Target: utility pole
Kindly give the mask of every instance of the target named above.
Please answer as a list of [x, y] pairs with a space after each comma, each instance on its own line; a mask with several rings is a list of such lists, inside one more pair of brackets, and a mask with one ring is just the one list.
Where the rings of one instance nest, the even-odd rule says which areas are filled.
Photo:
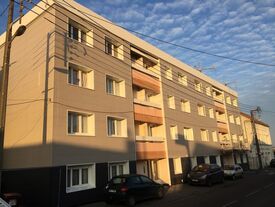
[[255, 122], [254, 114], [255, 112], [259, 113], [261, 112], [261, 108], [260, 107], [256, 107], [258, 108], [250, 111], [251, 117], [252, 129], [253, 133], [253, 137], [255, 140], [256, 147], [257, 153], [259, 164], [259, 169], [263, 169], [262, 161], [261, 156], [260, 148], [258, 139], [256, 127]]
[[8, 20], [7, 18], [6, 36], [4, 52], [3, 65], [1, 81], [1, 87], [0, 108], [0, 191], [1, 193], [2, 181], [3, 159], [4, 138], [5, 121], [6, 115], [7, 96], [8, 86], [9, 73], [10, 57], [11, 46], [12, 36], [13, 12], [14, 14], [14, 0], [10, 0], [9, 5]]

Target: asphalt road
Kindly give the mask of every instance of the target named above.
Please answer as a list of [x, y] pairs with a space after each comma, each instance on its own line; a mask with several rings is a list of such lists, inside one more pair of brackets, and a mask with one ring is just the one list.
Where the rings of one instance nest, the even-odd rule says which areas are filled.
[[[218, 184], [211, 187], [199, 186], [190, 186], [186, 184], [173, 186], [162, 200], [150, 200], [141, 202], [136, 205], [138, 207], [146, 207], [150, 206], [165, 207], [181, 207], [179, 206], [188, 207], [236, 207], [275, 207], [275, 168], [269, 169], [259, 172], [251, 171], [246, 173], [244, 178], [235, 181], [227, 180], [222, 184]], [[96, 204], [85, 205], [85, 207], [119, 207], [123, 205], [108, 205], [104, 203], [98, 203]]]

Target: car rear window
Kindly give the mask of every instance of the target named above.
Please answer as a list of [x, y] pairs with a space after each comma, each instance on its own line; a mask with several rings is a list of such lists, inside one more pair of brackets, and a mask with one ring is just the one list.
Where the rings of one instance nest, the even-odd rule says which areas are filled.
[[122, 177], [115, 177], [117, 178], [113, 178], [111, 182], [111, 183], [115, 185], [124, 184], [126, 182], [126, 178]]

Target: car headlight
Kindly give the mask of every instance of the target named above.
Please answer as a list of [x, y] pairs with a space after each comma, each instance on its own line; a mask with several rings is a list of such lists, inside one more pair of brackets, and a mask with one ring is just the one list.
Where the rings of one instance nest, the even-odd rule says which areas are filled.
[[201, 179], [206, 179], [207, 175], [204, 175], [199, 178]]

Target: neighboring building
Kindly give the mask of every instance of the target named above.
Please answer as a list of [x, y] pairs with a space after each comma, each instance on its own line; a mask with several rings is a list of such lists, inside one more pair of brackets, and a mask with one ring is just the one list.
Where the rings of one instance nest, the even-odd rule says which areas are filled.
[[[119, 27], [112, 24], [95, 13], [73, 1], [49, 0], [47, 5], [42, 1], [33, 9], [36, 13], [28, 12], [22, 19], [22, 23], [26, 25], [27, 29], [24, 35], [15, 39], [12, 46], [11, 64], [9, 84], [7, 116], [5, 133], [4, 154], [3, 192], [20, 192], [29, 203], [38, 206], [71, 206], [102, 199], [102, 192], [108, 180], [115, 175], [123, 173], [138, 173], [147, 175], [156, 180], [160, 180], [172, 184], [180, 183], [192, 166], [202, 163], [216, 163], [220, 165], [238, 163], [247, 168], [246, 152], [247, 143], [242, 131], [237, 93], [228, 87], [214, 80]], [[0, 38], [0, 51], [3, 55], [4, 34]], [[17, 21], [14, 25], [14, 32], [19, 25]]]
[[[269, 125], [261, 121], [255, 119], [256, 131], [259, 143], [263, 167], [267, 167], [270, 163], [271, 159], [275, 157], [274, 156], [272, 148], [272, 141], [270, 133]], [[247, 114], [243, 113], [241, 113], [242, 124], [244, 133], [244, 135], [248, 141], [248, 142], [250, 146], [250, 151], [246, 154], [248, 154], [249, 165], [251, 169], [258, 169], [259, 167], [258, 152], [257, 154], [256, 143], [253, 134], [253, 130], [251, 120], [251, 116]]]

